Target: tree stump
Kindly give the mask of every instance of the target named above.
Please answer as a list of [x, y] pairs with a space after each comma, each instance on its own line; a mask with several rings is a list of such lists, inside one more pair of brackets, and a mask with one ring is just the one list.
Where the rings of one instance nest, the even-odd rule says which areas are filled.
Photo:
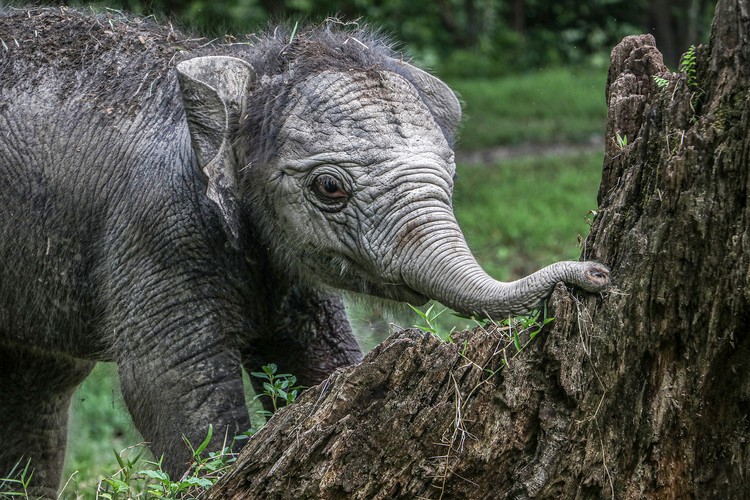
[[279, 412], [245, 447], [234, 469], [206, 497], [211, 498], [625, 498], [750, 498], [750, 232], [750, 0], [719, 0], [709, 47], [698, 47], [684, 74], [669, 73], [651, 35], [627, 37], [613, 50], [606, 92], [609, 109], [605, 156], [598, 214], [587, 242], [587, 256], [610, 265], [615, 287], [603, 297], [573, 295], [560, 284], [549, 304], [556, 321], [514, 358], [503, 332], [494, 327], [463, 333], [451, 344], [414, 330], [397, 333], [371, 352], [361, 364], [338, 371], [324, 383], [307, 391], [297, 403]]

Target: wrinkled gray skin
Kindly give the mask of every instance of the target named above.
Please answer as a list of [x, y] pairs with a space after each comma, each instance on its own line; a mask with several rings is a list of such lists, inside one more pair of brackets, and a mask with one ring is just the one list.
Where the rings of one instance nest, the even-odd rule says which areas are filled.
[[461, 115], [456, 96], [438, 80], [402, 61], [374, 36], [330, 26], [297, 33], [292, 44], [283, 29], [246, 45], [203, 45], [167, 29], [119, 17], [95, 18], [57, 9], [0, 15], [0, 35], [9, 49], [0, 49], [0, 410], [0, 478], [19, 460], [32, 459], [36, 494], [52, 496], [59, 483], [65, 445], [66, 415], [72, 393], [98, 360], [117, 362], [124, 399], [140, 432], [174, 477], [184, 471], [189, 457], [180, 435], [199, 443], [211, 422], [216, 430], [213, 445], [249, 426], [242, 389], [241, 366], [252, 371], [272, 361], [310, 386], [336, 368], [361, 360], [335, 288], [420, 304], [430, 297], [460, 311], [498, 318], [537, 306], [560, 280], [596, 293], [608, 284], [608, 269], [593, 262], [560, 262], [518, 282], [500, 283], [486, 275], [471, 256], [450, 207], [454, 175], [453, 134]]

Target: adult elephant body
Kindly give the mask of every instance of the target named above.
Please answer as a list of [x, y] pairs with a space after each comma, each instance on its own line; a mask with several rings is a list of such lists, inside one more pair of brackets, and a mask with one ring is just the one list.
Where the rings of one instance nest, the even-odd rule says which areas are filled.
[[494, 282], [474, 262], [453, 219], [450, 201], [454, 171], [452, 140], [461, 112], [456, 98], [442, 82], [402, 61], [375, 37], [327, 25], [291, 35], [283, 30], [238, 45], [192, 41], [169, 29], [119, 15], [89, 16], [68, 9], [9, 11], [0, 16], [0, 37], [7, 47], [0, 51], [0, 327], [0, 477], [20, 460], [31, 458], [38, 494], [52, 496], [58, 485], [65, 442], [65, 420], [71, 394], [97, 361], [117, 362], [124, 398], [140, 431], [172, 475], [182, 473], [189, 457], [180, 435], [198, 442], [213, 423], [216, 447], [226, 435], [244, 431], [249, 425], [242, 389], [241, 366], [253, 371], [272, 361], [310, 386], [336, 368], [362, 359], [334, 287], [414, 302], [435, 298], [461, 311], [492, 316], [524, 311], [547, 295], [554, 283], [562, 279], [595, 292], [607, 284], [606, 268], [593, 263], [559, 263], [514, 284]]

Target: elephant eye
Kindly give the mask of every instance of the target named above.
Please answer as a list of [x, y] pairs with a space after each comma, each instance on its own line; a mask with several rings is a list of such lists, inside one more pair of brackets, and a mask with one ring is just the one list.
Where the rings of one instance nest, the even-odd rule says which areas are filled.
[[327, 200], [336, 201], [342, 201], [348, 198], [350, 196], [344, 190], [340, 181], [334, 176], [327, 174], [322, 174], [315, 181], [315, 186], [317, 193]]

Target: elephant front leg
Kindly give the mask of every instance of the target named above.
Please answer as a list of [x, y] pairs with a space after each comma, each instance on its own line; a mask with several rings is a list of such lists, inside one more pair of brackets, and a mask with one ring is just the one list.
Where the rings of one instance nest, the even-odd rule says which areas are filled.
[[225, 348], [222, 344], [209, 342], [208, 334], [187, 336], [180, 332], [181, 341], [172, 343], [165, 338], [157, 345], [128, 352], [119, 361], [119, 372], [123, 397], [137, 427], [157, 459], [163, 457], [162, 468], [173, 480], [179, 478], [190, 466], [192, 455], [183, 437], [195, 448], [205, 439], [210, 424], [213, 428], [213, 436], [207, 451], [219, 450], [225, 444], [230, 445], [234, 436], [247, 430], [250, 425], [244, 398], [241, 370], [237, 354]]
[[[69, 403], [76, 388], [91, 371], [95, 363], [78, 360], [72, 358], [43, 355], [22, 349], [0, 346], [0, 438], [0, 478], [18, 479], [25, 466], [29, 464], [27, 476], [31, 477], [29, 498], [57, 498], [57, 489], [60, 484], [66, 445], [67, 423]], [[20, 489], [18, 483], [0, 480], [0, 498]]]
[[[293, 374], [301, 386], [308, 387], [318, 384], [338, 368], [358, 363], [362, 360], [362, 353], [354, 337], [345, 312], [343, 301], [340, 296], [328, 294], [299, 285], [291, 288], [280, 303], [275, 318], [275, 322], [262, 337], [253, 339], [243, 349], [243, 365], [247, 371], [259, 371], [264, 364], [275, 363], [278, 367], [278, 372]], [[251, 378], [256, 393], [263, 393], [262, 380]], [[261, 397], [261, 401], [269, 412], [273, 408], [267, 397]]]

